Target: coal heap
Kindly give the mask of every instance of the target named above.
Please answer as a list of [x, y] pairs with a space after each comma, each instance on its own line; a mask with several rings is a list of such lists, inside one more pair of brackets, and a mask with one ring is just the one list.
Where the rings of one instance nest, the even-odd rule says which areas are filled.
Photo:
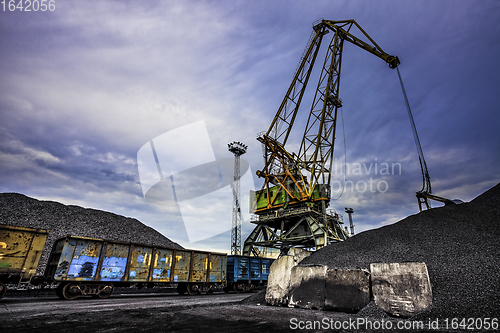
[[145, 225], [136, 219], [125, 217], [108, 212], [71, 205], [66, 205], [51, 201], [41, 201], [16, 193], [0, 193], [0, 224], [33, 228], [48, 229], [49, 235], [42, 254], [36, 274], [43, 274], [53, 244], [56, 239], [68, 235], [81, 236], [95, 238], [151, 245], [160, 247], [183, 248], [179, 244], [175, 243], [152, 228]]
[[369, 268], [370, 263], [413, 262], [425, 262], [428, 268], [433, 294], [433, 305], [415, 318], [500, 318], [500, 183], [494, 187], [468, 203], [431, 209], [408, 217], [396, 223], [376, 229], [363, 232], [343, 242], [332, 244], [314, 253], [302, 261], [300, 265], [326, 265], [330, 268]]

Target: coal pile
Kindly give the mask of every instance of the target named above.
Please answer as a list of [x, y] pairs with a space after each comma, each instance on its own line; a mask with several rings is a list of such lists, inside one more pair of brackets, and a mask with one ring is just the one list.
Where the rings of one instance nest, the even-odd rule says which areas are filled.
[[329, 245], [301, 261], [300, 265], [326, 265], [330, 268], [362, 268], [369, 269], [370, 263], [413, 262], [426, 262], [433, 291], [433, 305], [415, 318], [500, 318], [500, 183], [494, 187], [468, 203], [431, 209], [408, 217], [394, 224], [373, 230], [363, 232], [343, 242]]
[[175, 243], [152, 228], [145, 225], [136, 219], [130, 218], [99, 210], [91, 209], [49, 201], [41, 201], [16, 193], [0, 193], [0, 224], [33, 228], [48, 229], [49, 235], [42, 254], [37, 271], [37, 275], [43, 274], [51, 250], [55, 240], [66, 235], [71, 235], [151, 245], [160, 247], [183, 248], [179, 244]]
[[266, 291], [265, 287], [264, 289], [260, 290], [248, 297], [239, 302], [241, 303], [239, 304], [248, 305], [262, 305], [266, 304], [265, 296], [266, 292]]

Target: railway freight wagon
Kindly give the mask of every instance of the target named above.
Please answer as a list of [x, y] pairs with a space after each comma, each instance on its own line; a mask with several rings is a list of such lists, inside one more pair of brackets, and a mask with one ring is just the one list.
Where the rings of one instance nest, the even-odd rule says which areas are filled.
[[7, 289], [5, 283], [16, 283], [18, 287], [24, 283], [29, 284], [34, 276], [45, 244], [48, 236], [48, 231], [43, 229], [38, 229], [0, 225], [0, 300], [5, 294]]
[[232, 255], [227, 257], [227, 286], [223, 289], [226, 293], [232, 290], [237, 293], [244, 291], [250, 292], [257, 287], [263, 285], [267, 285], [268, 278], [271, 264], [273, 263], [274, 259], [269, 258], [245, 256], [239, 255]]
[[57, 296], [63, 299], [74, 299], [81, 295], [90, 295], [101, 298], [106, 298], [110, 296], [115, 286], [129, 286], [133, 284], [153, 283], [158, 284], [177, 284], [177, 291], [181, 294], [187, 292], [192, 295], [204, 292], [210, 294], [217, 289], [221, 289], [226, 286], [226, 254], [180, 249], [162, 248], [144, 245], [73, 236], [67, 236], [57, 240], [54, 244], [45, 273], [45, 278], [50, 281], [59, 282], [56, 290]]

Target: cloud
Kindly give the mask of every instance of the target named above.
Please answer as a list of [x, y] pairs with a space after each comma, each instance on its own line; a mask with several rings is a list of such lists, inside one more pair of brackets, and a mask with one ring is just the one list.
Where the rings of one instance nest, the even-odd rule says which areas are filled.
[[[204, 121], [215, 159], [232, 159], [226, 144], [236, 140], [249, 145], [245, 159], [253, 171], [263, 167], [261, 145], [255, 140], [256, 134], [267, 129], [284, 96], [312, 29], [311, 24], [318, 19], [355, 19], [386, 52], [400, 56], [401, 70], [430, 172], [434, 193], [469, 200], [499, 181], [496, 170], [500, 162], [496, 92], [499, 71], [497, 60], [500, 56], [498, 15], [500, 7], [496, 1], [414, 2], [317, 1], [314, 6], [297, 1], [233, 1], [211, 2], [189, 1], [117, 1], [58, 2], [56, 12], [25, 14], [3, 12], [0, 26], [0, 190], [19, 192], [36, 197], [101, 209], [135, 217], [189, 247], [188, 237], [178, 205], [156, 206], [145, 201], [137, 164], [137, 153], [145, 143], [167, 132], [195, 122]], [[354, 207], [356, 223], [366, 229], [393, 222], [416, 211], [415, 191], [421, 187], [421, 176], [414, 144], [396, 73], [382, 61], [352, 45], [346, 43], [343, 54], [340, 94], [342, 101], [347, 152], [343, 150], [342, 133], [338, 123], [335, 159], [349, 163], [401, 163], [402, 175], [376, 175], [368, 173], [347, 176], [355, 185], [331, 204], [341, 213], [346, 206]], [[288, 147], [293, 152], [299, 146], [310, 102], [305, 99]], [[378, 183], [388, 182], [387, 192], [357, 191], [357, 182], [369, 182], [371, 178]], [[194, 171], [190, 179], [203, 184], [204, 177]], [[209, 240], [195, 243], [199, 247], [216, 246]], [[317, 77], [314, 71], [309, 86], [314, 91]], [[222, 233], [213, 238], [223, 243], [228, 234]], [[201, 213], [190, 212], [194, 220], [202, 217]], [[253, 225], [246, 223], [243, 229], [248, 233]], [[259, 188], [263, 181], [254, 177]]]

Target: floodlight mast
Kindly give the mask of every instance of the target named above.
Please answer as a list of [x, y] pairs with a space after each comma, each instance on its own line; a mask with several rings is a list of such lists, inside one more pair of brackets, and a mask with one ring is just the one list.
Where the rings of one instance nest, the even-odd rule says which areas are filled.
[[233, 191], [233, 201], [232, 222], [231, 245], [231, 255], [241, 255], [241, 231], [242, 217], [240, 203], [240, 156], [246, 153], [248, 147], [240, 142], [234, 141], [228, 145], [228, 150], [234, 154], [235, 158], [234, 168]]
[[353, 208], [351, 208], [345, 207], [345, 212], [348, 214], [349, 218], [350, 227], [351, 235], [349, 236], [353, 236], [354, 234], [354, 225], [352, 219], [352, 215], [354, 212]]

